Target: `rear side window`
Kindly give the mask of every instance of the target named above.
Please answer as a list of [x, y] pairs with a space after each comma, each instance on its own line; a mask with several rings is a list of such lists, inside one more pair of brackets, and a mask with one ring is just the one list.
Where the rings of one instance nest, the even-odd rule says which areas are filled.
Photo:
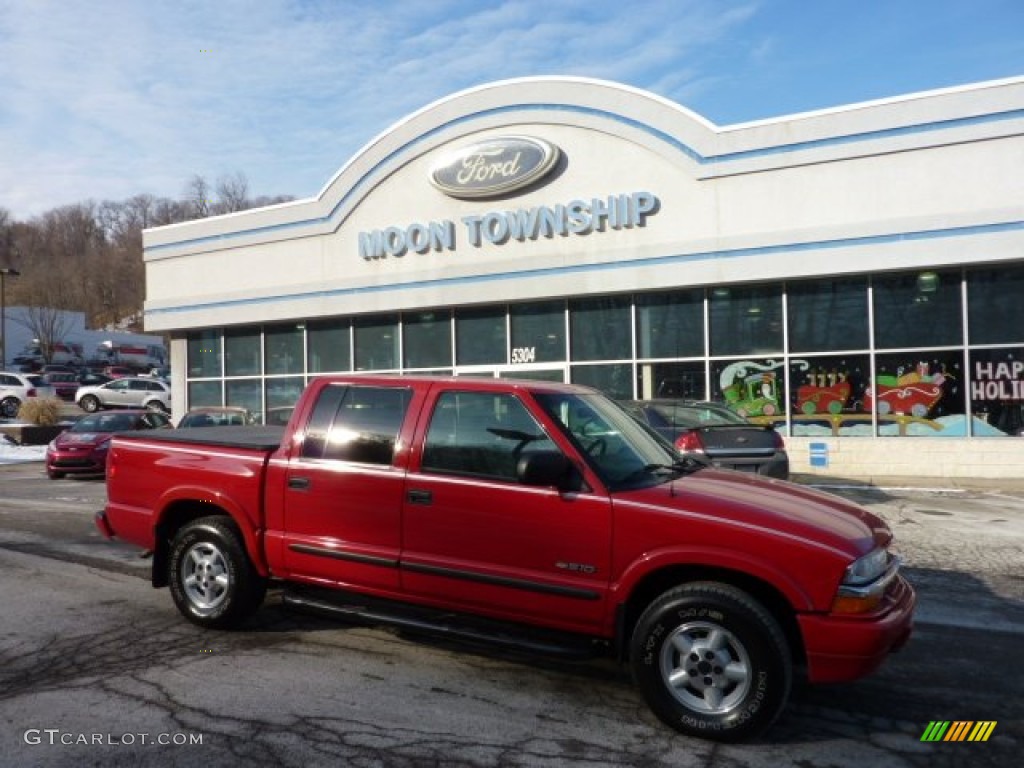
[[304, 458], [329, 459], [387, 465], [392, 463], [396, 440], [411, 399], [411, 392], [408, 388], [332, 385], [323, 389], [312, 412], [301, 454]]

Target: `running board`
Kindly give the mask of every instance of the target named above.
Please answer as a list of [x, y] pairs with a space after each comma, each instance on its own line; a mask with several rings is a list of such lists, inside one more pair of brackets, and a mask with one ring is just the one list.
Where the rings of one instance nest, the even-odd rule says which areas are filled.
[[477, 616], [433, 609], [341, 591], [293, 586], [285, 589], [282, 598], [284, 607], [302, 612], [376, 626], [381, 625], [466, 643], [494, 646], [564, 659], [584, 660], [607, 654], [607, 644], [586, 636], [495, 620]]

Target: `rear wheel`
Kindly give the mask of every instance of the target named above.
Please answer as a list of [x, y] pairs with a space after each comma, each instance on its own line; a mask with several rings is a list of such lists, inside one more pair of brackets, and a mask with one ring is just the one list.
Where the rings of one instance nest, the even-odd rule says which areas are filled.
[[100, 402], [94, 395], [84, 395], [79, 402], [79, 406], [84, 410], [90, 413], [95, 412], [100, 409]]
[[146, 404], [146, 408], [149, 410], [155, 411], [166, 414], [169, 413], [169, 408], [159, 401], [154, 400]]
[[0, 416], [7, 418], [15, 418], [17, 415], [20, 408], [20, 402], [17, 397], [10, 396], [0, 401]]
[[168, 567], [168, 581], [173, 600], [181, 613], [192, 622], [201, 626], [215, 628], [230, 628], [237, 625], [256, 610], [262, 602], [266, 589], [266, 580], [258, 574], [249, 559], [240, 536], [228, 517], [215, 516], [197, 519], [182, 528], [172, 542]]
[[737, 741], [759, 736], [775, 721], [788, 699], [792, 678], [792, 663], [788, 643], [778, 623], [767, 610], [746, 593], [729, 585], [709, 581], [679, 586], [664, 593], [649, 605], [636, 625], [631, 642], [631, 666], [645, 700], [659, 719], [682, 733], [722, 741]]

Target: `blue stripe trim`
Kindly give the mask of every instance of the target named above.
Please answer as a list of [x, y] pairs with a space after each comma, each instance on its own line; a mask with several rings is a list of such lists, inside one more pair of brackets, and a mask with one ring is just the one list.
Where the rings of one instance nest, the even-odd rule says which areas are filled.
[[720, 250], [652, 257], [627, 261], [540, 268], [529, 270], [395, 283], [360, 287], [305, 292], [266, 297], [213, 302], [182, 307], [149, 310], [144, 313], [149, 316], [288, 301], [373, 294], [417, 288], [476, 284], [515, 279], [534, 278], [655, 266], [667, 266], [700, 261], [855, 247], [1019, 231], [1024, 230], [1024, 221], [870, 236], [802, 243]]
[[[574, 105], [546, 104], [521, 104], [502, 106], [459, 117], [430, 129], [390, 153], [354, 183], [327, 215], [298, 221], [261, 227], [151, 246], [145, 249], [149, 253], [156, 253], [167, 249], [193, 246], [242, 237], [316, 226], [330, 222], [344, 205], [369, 183], [381, 168], [416, 145], [452, 127], [495, 115], [533, 111], [548, 112], [571, 112], [605, 119], [625, 125], [650, 135], [673, 148], [699, 165], [715, 165], [742, 159], [770, 156], [826, 147], [996, 122], [1024, 117], [1024, 109], [1015, 110], [839, 136], [716, 155], [703, 156], [690, 146], [673, 136], [650, 125], [606, 110]], [[334, 231], [343, 224], [341, 219], [335, 226]]]

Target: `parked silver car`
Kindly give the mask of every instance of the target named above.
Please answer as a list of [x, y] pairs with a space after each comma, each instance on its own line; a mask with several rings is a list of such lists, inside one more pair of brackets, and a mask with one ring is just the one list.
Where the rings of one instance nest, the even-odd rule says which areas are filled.
[[781, 479], [789, 479], [789, 461], [783, 438], [772, 426], [751, 423], [723, 405], [702, 401], [656, 399], [645, 401], [632, 401], [621, 403], [636, 419], [652, 428], [672, 443], [680, 453], [706, 457], [716, 466], [750, 472]]
[[51, 398], [56, 396], [54, 388], [40, 375], [8, 372], [0, 372], [0, 417], [7, 418], [16, 418], [22, 403], [28, 398]]
[[121, 377], [97, 386], [81, 386], [76, 393], [76, 402], [84, 411], [91, 412], [107, 408], [147, 408], [170, 412], [171, 406], [171, 390], [167, 383], [159, 379], [138, 377]]

